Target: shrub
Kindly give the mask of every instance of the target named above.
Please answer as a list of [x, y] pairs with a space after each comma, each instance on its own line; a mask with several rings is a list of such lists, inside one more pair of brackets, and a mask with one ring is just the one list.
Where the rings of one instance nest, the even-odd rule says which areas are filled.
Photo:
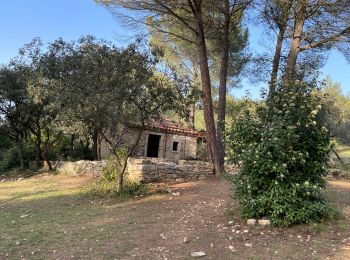
[[[111, 155], [108, 159], [107, 164], [102, 170], [102, 179], [112, 182], [117, 182], [118, 177], [119, 175], [119, 171], [117, 165], [118, 162], [116, 156]], [[124, 161], [125, 161], [127, 154], [126, 150], [124, 149], [119, 149], [117, 153], [119, 160]], [[127, 179], [128, 171], [127, 173], [127, 169], [124, 174], [124, 178]]]
[[169, 192], [163, 187], [153, 184], [145, 184], [133, 182], [128, 181], [125, 185], [122, 191], [120, 191], [117, 186], [116, 182], [111, 182], [105, 179], [101, 179], [97, 181], [90, 184], [85, 187], [85, 193], [92, 196], [116, 198], [123, 201], [137, 197], [141, 197], [149, 195], [158, 194], [164, 194]]
[[138, 183], [134, 183], [130, 182], [126, 183], [122, 191], [119, 190], [116, 182], [112, 182], [105, 179], [101, 179], [89, 185], [85, 188], [86, 193], [94, 196], [105, 197], [115, 197], [121, 199], [127, 199], [131, 197], [140, 196], [146, 195], [148, 192], [148, 188], [146, 185]]
[[261, 218], [266, 217], [270, 219], [274, 225], [283, 226], [314, 221], [318, 221], [331, 216], [334, 212], [332, 208], [324, 199], [321, 192], [325, 185], [324, 177], [327, 173], [328, 156], [331, 148], [329, 131], [324, 127], [324, 117], [327, 111], [321, 106], [322, 97], [317, 90], [302, 83], [296, 83], [292, 85], [279, 86], [275, 94], [270, 100], [253, 110], [249, 108], [238, 118], [229, 132], [228, 137], [229, 158], [232, 162], [240, 164], [239, 173], [233, 179], [233, 194], [239, 201], [243, 218]]

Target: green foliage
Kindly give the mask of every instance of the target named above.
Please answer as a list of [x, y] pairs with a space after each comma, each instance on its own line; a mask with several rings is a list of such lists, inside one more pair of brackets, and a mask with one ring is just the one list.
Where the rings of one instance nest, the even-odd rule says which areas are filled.
[[18, 153], [16, 147], [13, 147], [9, 149], [3, 154], [3, 157], [0, 162], [0, 171], [3, 171], [11, 169], [19, 166], [20, 164], [18, 157]]
[[313, 88], [301, 83], [295, 83], [294, 85], [280, 86], [275, 95], [264, 105], [259, 106], [254, 110], [248, 108], [239, 119], [237, 119], [228, 136], [229, 159], [233, 162], [241, 165], [239, 174], [233, 178], [234, 195], [238, 199], [242, 209], [242, 217], [247, 218], [256, 218], [269, 217], [274, 225], [283, 226], [320, 220], [332, 215], [333, 209], [326, 202], [321, 193], [325, 185], [324, 177], [327, 173], [328, 156], [331, 148], [329, 131], [324, 127], [325, 110], [321, 105], [323, 97]]
[[327, 116], [327, 124], [331, 133], [336, 139], [344, 144], [350, 145], [350, 97], [345, 95], [342, 93], [340, 84], [332, 81], [332, 80], [329, 76], [325, 82], [326, 84], [323, 90], [327, 95], [326, 104], [327, 108], [329, 112]]
[[202, 161], [209, 161], [209, 155], [207, 143], [199, 143], [201, 144], [197, 144], [197, 148], [196, 155], [197, 153], [197, 158]]
[[[102, 178], [103, 180], [116, 183], [118, 179], [119, 174], [119, 167], [117, 167], [118, 162], [117, 160], [125, 161], [127, 156], [127, 151], [124, 149], [120, 149], [116, 152], [117, 156], [117, 157], [113, 155], [108, 158], [107, 164], [102, 170]], [[127, 177], [127, 171], [125, 171], [124, 174], [125, 177]]]
[[117, 184], [116, 182], [113, 182], [103, 179], [100, 180], [95, 182], [89, 185], [85, 188], [85, 193], [93, 196], [106, 197], [115, 197], [121, 199], [127, 199], [131, 197], [140, 196], [146, 195], [148, 192], [148, 188], [145, 184], [127, 182], [124, 187], [121, 191], [118, 189]]

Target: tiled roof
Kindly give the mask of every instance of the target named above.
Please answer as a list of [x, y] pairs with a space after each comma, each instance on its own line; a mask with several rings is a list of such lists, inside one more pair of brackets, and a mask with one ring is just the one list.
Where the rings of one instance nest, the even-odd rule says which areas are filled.
[[200, 137], [205, 136], [205, 132], [203, 131], [199, 132], [194, 130], [190, 128], [184, 127], [176, 123], [171, 120], [166, 118], [163, 118], [150, 125], [146, 126], [147, 131], [148, 130], [152, 130], [162, 132], [177, 134], [195, 137]]

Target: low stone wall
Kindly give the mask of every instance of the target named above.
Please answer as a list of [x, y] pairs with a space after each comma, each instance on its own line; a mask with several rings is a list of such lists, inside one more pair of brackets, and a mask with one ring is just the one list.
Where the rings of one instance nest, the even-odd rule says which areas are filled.
[[[155, 182], [181, 182], [201, 180], [213, 175], [213, 166], [207, 162], [188, 160], [181, 160], [176, 163], [168, 160], [157, 158], [129, 158], [127, 170], [129, 179], [136, 182], [150, 183]], [[66, 162], [62, 161], [58, 162], [52, 162], [52, 166], [61, 173], [77, 175], [88, 174], [93, 174], [97, 175], [101, 174], [103, 168], [107, 163], [106, 159], [102, 161], [88, 161]], [[235, 167], [231, 166], [227, 166], [226, 169], [229, 173], [235, 173]]]
[[76, 162], [60, 161], [52, 162], [52, 167], [57, 170], [61, 173], [66, 174], [78, 175], [89, 174], [99, 175], [102, 171], [102, 167], [106, 166], [107, 162], [106, 160], [100, 161], [95, 161], [81, 160]]
[[128, 170], [129, 178], [134, 181], [147, 183], [154, 182], [181, 182], [199, 180], [204, 179], [209, 176], [213, 174], [213, 167], [209, 163], [200, 161], [195, 161], [181, 160], [177, 163], [176, 163], [162, 159], [138, 158], [129, 158]]

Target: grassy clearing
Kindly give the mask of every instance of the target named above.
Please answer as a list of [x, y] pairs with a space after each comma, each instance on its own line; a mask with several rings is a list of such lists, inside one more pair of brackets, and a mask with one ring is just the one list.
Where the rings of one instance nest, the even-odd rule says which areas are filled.
[[[94, 184], [91, 176], [68, 176], [44, 174], [19, 181], [0, 182], [0, 259], [68, 259], [72, 257], [80, 259], [191, 259], [190, 253], [195, 250], [204, 250], [207, 255], [206, 259], [348, 259], [350, 243], [350, 182], [342, 181], [331, 181], [326, 194], [344, 213], [344, 218], [338, 221], [281, 229], [253, 227], [245, 226], [238, 218], [237, 204], [228, 197], [228, 184], [222, 182], [212, 181], [178, 184], [169, 188], [180, 193], [179, 197], [170, 194], [149, 196], [121, 202], [113, 197], [97, 197], [85, 192]], [[240, 233], [232, 232], [232, 229], [240, 230]], [[182, 242], [185, 236], [189, 242]], [[228, 224], [231, 219], [234, 223]]]

